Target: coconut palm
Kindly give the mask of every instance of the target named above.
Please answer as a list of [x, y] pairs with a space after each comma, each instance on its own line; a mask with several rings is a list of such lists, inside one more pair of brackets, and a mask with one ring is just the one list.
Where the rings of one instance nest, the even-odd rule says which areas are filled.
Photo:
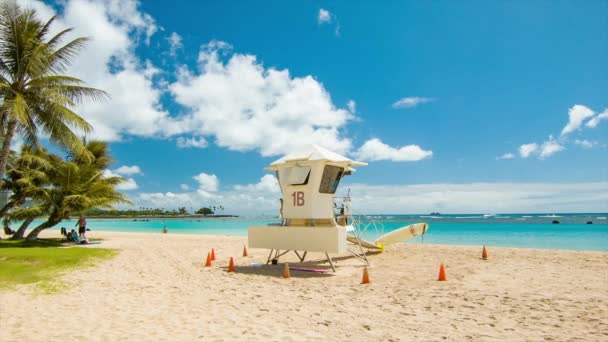
[[83, 213], [93, 208], [112, 208], [112, 204], [123, 203], [130, 203], [125, 196], [115, 189], [117, 185], [125, 181], [123, 177], [107, 176], [104, 172], [113, 160], [109, 156], [107, 144], [102, 142], [94, 141], [86, 144], [87, 152], [94, 158], [86, 158], [75, 152], [71, 160], [60, 162], [54, 170], [52, 177], [53, 188], [47, 190], [45, 198], [39, 205], [44, 212], [48, 214], [47, 220], [39, 225], [27, 235], [27, 240], [34, 240], [42, 230], [52, 227], [73, 214]]
[[108, 154], [107, 144], [94, 141], [86, 145], [87, 153], [93, 158], [85, 158], [76, 153], [68, 160], [61, 160], [53, 163], [54, 167], [49, 175], [51, 186], [43, 188], [35, 196], [35, 206], [28, 208], [20, 208], [10, 213], [10, 220], [24, 220], [25, 228], [36, 218], [46, 216], [46, 220], [33, 229], [27, 236], [28, 241], [36, 239], [39, 233], [45, 229], [52, 227], [73, 215], [83, 213], [93, 208], [111, 208], [113, 204], [122, 203], [129, 203], [125, 196], [114, 188], [126, 180], [121, 177], [108, 176], [104, 172], [112, 161]]
[[50, 29], [55, 17], [45, 23], [38, 18], [35, 10], [22, 8], [13, 0], [8, 0], [0, 2], [0, 98], [2, 102], [0, 106], [0, 180], [4, 177], [8, 157], [12, 141], [15, 134], [21, 135], [27, 144], [38, 146], [38, 133], [45, 133], [51, 142], [70, 149], [86, 157], [86, 150], [78, 137], [71, 129], [84, 133], [90, 132], [92, 128], [85, 120], [72, 110], [77, 103], [84, 99], [98, 100], [107, 96], [103, 91], [85, 86], [83, 81], [70, 76], [62, 75], [78, 52], [87, 42], [88, 38], [80, 37], [63, 44], [63, 41], [72, 28], [65, 29], [49, 38]]
[[2, 190], [10, 191], [11, 195], [6, 203], [0, 210], [0, 217], [4, 217], [10, 210], [23, 204], [27, 198], [35, 196], [40, 189], [49, 184], [48, 173], [52, 170], [53, 161], [59, 160], [59, 156], [48, 154], [46, 150], [42, 148], [34, 150], [31, 146], [24, 145], [19, 154], [9, 158], [8, 168], [5, 181], [2, 186]]
[[[51, 184], [48, 176], [51, 171], [53, 166], [60, 160], [59, 156], [50, 154], [44, 149], [33, 150], [31, 146], [24, 146], [18, 156], [14, 156], [9, 162], [9, 166], [6, 178], [2, 188], [11, 192], [11, 195], [6, 203], [0, 210], [0, 217], [4, 217], [4, 224], [7, 228], [10, 222], [19, 221], [24, 221], [15, 234], [13, 234], [13, 239], [20, 239], [24, 236], [25, 230], [31, 221], [42, 214], [35, 210], [31, 210], [28, 208], [17, 209], [22, 206], [28, 198], [35, 200], [44, 195], [45, 188]], [[18, 210], [20, 215], [7, 215], [12, 208]]]

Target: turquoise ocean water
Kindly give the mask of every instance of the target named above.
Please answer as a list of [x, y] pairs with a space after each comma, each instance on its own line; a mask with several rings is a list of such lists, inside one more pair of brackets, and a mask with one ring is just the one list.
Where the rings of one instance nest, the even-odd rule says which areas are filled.
[[[508, 214], [484, 217], [483, 215], [442, 215], [438, 216], [418, 215], [385, 215], [359, 216], [363, 227], [367, 227], [364, 234], [367, 239], [373, 240], [379, 235], [413, 223], [427, 222], [430, 228], [424, 237], [424, 243], [468, 245], [480, 245], [533, 248], [601, 251], [608, 251], [608, 213], [600, 214]], [[173, 233], [247, 236], [247, 226], [262, 225], [279, 222], [277, 218], [173, 218], [169, 219], [152, 218], [148, 219], [88, 219], [88, 226], [92, 231], [93, 238], [95, 230], [134, 232], [160, 232], [164, 225]], [[59, 227], [73, 228], [77, 220], [65, 220], [52, 229], [59, 231]], [[408, 242], [420, 243], [422, 238], [416, 237]], [[560, 224], [552, 224], [552, 220], [558, 220]]]

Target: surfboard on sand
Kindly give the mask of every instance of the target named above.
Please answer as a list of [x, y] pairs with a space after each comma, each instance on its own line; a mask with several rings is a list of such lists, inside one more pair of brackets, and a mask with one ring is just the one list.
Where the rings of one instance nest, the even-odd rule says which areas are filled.
[[385, 246], [410, 239], [419, 235], [427, 231], [429, 226], [425, 223], [417, 223], [408, 226], [397, 229], [379, 237], [376, 241], [376, 243], [380, 243]]
[[347, 234], [347, 241], [352, 242], [350, 243], [356, 244], [360, 243], [362, 247], [364, 247], [370, 249], [380, 249], [381, 247], [371, 242], [364, 240], [359, 240], [353, 235]]

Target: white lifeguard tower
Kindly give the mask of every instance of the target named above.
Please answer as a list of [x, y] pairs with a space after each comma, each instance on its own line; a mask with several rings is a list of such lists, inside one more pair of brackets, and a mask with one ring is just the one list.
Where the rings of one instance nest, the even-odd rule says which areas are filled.
[[344, 176], [351, 174], [356, 166], [364, 166], [368, 163], [354, 161], [317, 145], [312, 145], [300, 150], [289, 154], [271, 164], [266, 170], [275, 172], [282, 192], [281, 207], [281, 225], [248, 227], [248, 244], [250, 248], [259, 248], [270, 249], [267, 263], [291, 251], [295, 252], [302, 263], [305, 258], [307, 252], [321, 252], [325, 254], [333, 270], [336, 271], [329, 253], [337, 254], [347, 252], [347, 238], [346, 227], [337, 223], [335, 219], [334, 208], [334, 197], [340, 181]]

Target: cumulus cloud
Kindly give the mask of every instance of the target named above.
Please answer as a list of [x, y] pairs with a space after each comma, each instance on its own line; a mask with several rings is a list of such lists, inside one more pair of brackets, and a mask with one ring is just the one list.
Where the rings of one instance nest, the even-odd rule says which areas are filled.
[[37, 1], [21, 1], [27, 6], [31, 6], [37, 9], [41, 18], [46, 21], [51, 15], [59, 15], [53, 26], [53, 34], [67, 27], [76, 28], [72, 37], [87, 36], [93, 38], [74, 61], [67, 73], [83, 79], [90, 86], [105, 90], [110, 96], [109, 100], [101, 102], [85, 102], [74, 109], [94, 127], [94, 132], [88, 137], [108, 141], [119, 141], [126, 135], [156, 137], [170, 135], [172, 130], [178, 130], [174, 121], [159, 103], [162, 92], [155, 84], [153, 79], [159, 70], [150, 62], [142, 59], [136, 55], [135, 50], [142, 43], [147, 44], [157, 28], [153, 18], [139, 9], [139, 2], [135, 0], [114, 0], [90, 1], [66, 0], [61, 7], [62, 11], [58, 13], [51, 7]]
[[[606, 212], [608, 200], [608, 181], [597, 183], [500, 183], [432, 184], [402, 185], [389, 184], [381, 185], [353, 184], [345, 183], [340, 186], [338, 196], [343, 195], [350, 188], [355, 214], [362, 214], [427, 213], [433, 211], [439, 211], [443, 213], [481, 213], [485, 212], [500, 213], [571, 212]], [[185, 206], [201, 207], [208, 205], [221, 205], [226, 208], [225, 212], [232, 214], [258, 216], [263, 215], [278, 216], [280, 193], [273, 187], [259, 186], [267, 181], [270, 185], [271, 175], [266, 175], [254, 184], [238, 185], [218, 193], [212, 198], [205, 197], [196, 192], [174, 193], [142, 193], [131, 197], [136, 206], [174, 208]]]
[[193, 177], [199, 184], [199, 190], [201, 190], [205, 192], [217, 192], [219, 187], [219, 181], [217, 176], [213, 174], [207, 174], [203, 172]]
[[322, 8], [319, 10], [318, 17], [318, 22], [320, 25], [326, 23], [330, 23], [331, 21], [331, 14], [329, 11]]
[[170, 47], [169, 52], [170, 55], [175, 57], [177, 53], [177, 50], [181, 49], [183, 47], [182, 38], [178, 33], [174, 32], [172, 32], [170, 36], [167, 39], [169, 43]]
[[163, 193], [141, 193], [131, 197], [136, 206], [167, 208], [176, 208], [182, 206], [189, 206], [198, 207], [214, 205], [221, 205], [226, 208], [227, 213], [243, 215], [264, 215], [277, 216], [279, 208], [279, 200], [281, 196], [277, 181], [274, 176], [267, 174], [260, 178], [258, 182], [251, 184], [241, 184], [232, 186], [225, 191], [211, 192], [199, 189], [193, 192], [175, 193], [171, 192]]
[[[606, 212], [608, 200], [608, 182], [593, 183], [488, 183], [454, 184], [385, 185], [367, 185], [357, 184], [347, 185], [350, 189], [355, 212], [371, 214], [406, 213], [427, 213], [433, 211], [439, 211], [443, 213], [482, 213], [486, 212], [497, 213], [578, 212]], [[340, 189], [347, 189], [343, 185]]]
[[356, 102], [354, 100], [350, 100], [347, 102], [347, 106], [350, 112], [354, 114], [356, 111]]
[[544, 159], [552, 155], [565, 149], [562, 145], [553, 138], [553, 136], [550, 136], [548, 140], [543, 143], [540, 148], [539, 158]]
[[235, 185], [234, 189], [238, 191], [254, 192], [269, 193], [276, 193], [280, 192], [280, 188], [277, 180], [274, 176], [270, 175], [264, 175], [258, 183], [245, 185]]
[[418, 105], [430, 102], [435, 100], [433, 98], [421, 97], [406, 97], [399, 100], [392, 104], [392, 107], [396, 109], [403, 108], [412, 108], [418, 106]]
[[595, 142], [584, 139], [583, 140], [575, 139], [574, 142], [577, 145], [584, 148], [591, 148], [597, 145], [597, 142]]
[[579, 129], [582, 124], [584, 120], [594, 115], [594, 112], [589, 108], [583, 105], [575, 105], [570, 108], [568, 113], [569, 117], [569, 121], [563, 129], [561, 133], [562, 136], [566, 135], [574, 131]]
[[116, 189], [120, 191], [125, 191], [134, 190], [138, 189], [138, 186], [136, 182], [133, 178], [122, 177], [123, 176], [119, 174], [110, 170], [104, 170], [103, 173], [104, 177], [120, 177], [124, 178], [126, 180], [116, 186]]
[[512, 153], [506, 153], [498, 157], [497, 158], [497, 159], [502, 160], [510, 159], [514, 159], [515, 157], [516, 156]]
[[534, 143], [529, 143], [531, 144], [524, 144], [519, 147], [519, 153], [522, 158], [527, 158], [533, 153], [537, 151], [539, 147], [538, 144]]
[[189, 190], [189, 186], [186, 184], [180, 184], [180, 189], [185, 190]]
[[114, 170], [114, 173], [121, 175], [126, 175], [143, 174], [139, 166], [135, 165], [131, 166], [126, 166], [126, 165], [118, 168]]
[[299, 77], [292, 77], [287, 70], [280, 70], [265, 67], [257, 61], [255, 56], [237, 53], [230, 54], [229, 46], [226, 42], [213, 41], [201, 48], [198, 59], [199, 69], [194, 71], [182, 66], [177, 82], [170, 85], [170, 91], [174, 95], [176, 102], [190, 110], [189, 116], [183, 120], [182, 127], [186, 128], [193, 134], [200, 136], [214, 136], [216, 145], [238, 151], [259, 150], [264, 157], [286, 153], [304, 145], [315, 143], [343, 153], [350, 149], [352, 141], [341, 136], [340, 131], [353, 117], [348, 110], [335, 107], [330, 96], [321, 83], [311, 76]]
[[204, 148], [208, 146], [207, 142], [204, 138], [200, 137], [198, 138], [194, 137], [190, 138], [178, 137], [177, 140], [177, 147], [182, 148]]
[[381, 140], [374, 138], [365, 142], [354, 154], [358, 159], [369, 161], [387, 160], [396, 161], [418, 161], [423, 159], [430, 158], [433, 154], [433, 152], [424, 150], [417, 145], [409, 145], [398, 148], [394, 148], [382, 142]]
[[606, 110], [587, 121], [586, 126], [592, 128], [596, 127], [601, 121], [608, 119], [608, 109], [606, 109]]

